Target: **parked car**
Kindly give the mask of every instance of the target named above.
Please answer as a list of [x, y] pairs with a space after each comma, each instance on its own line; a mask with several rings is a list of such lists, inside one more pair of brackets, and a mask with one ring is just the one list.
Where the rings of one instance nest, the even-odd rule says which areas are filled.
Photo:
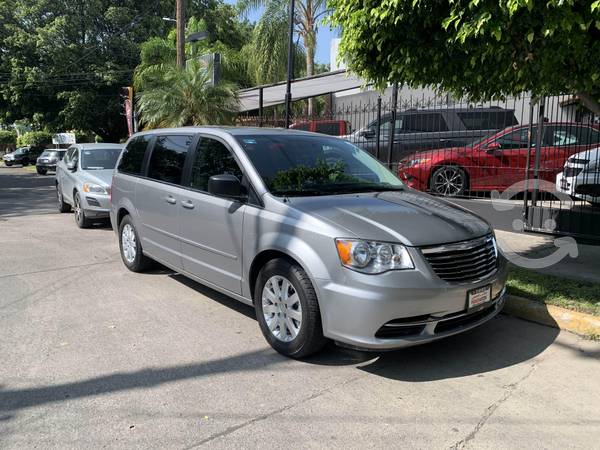
[[[395, 122], [393, 148], [391, 162], [396, 163], [409, 154], [416, 151], [461, 146], [467, 145], [474, 141], [504, 128], [518, 124], [512, 109], [503, 109], [496, 107], [490, 108], [464, 108], [414, 109], [398, 112]], [[355, 144], [373, 155], [377, 154], [377, 120], [373, 120], [365, 127], [344, 138]], [[381, 117], [380, 127], [380, 147], [379, 158], [387, 161], [389, 138], [391, 132], [392, 118], [391, 114], [386, 114]]]
[[41, 175], [45, 175], [49, 171], [55, 171], [57, 163], [65, 156], [66, 150], [62, 149], [48, 149], [43, 151], [41, 155], [37, 158], [36, 163], [36, 169], [37, 173]]
[[26, 166], [33, 161], [42, 153], [43, 149], [36, 147], [18, 147], [14, 152], [8, 153], [3, 156], [3, 160], [6, 166], [11, 166], [15, 164], [20, 164]]
[[[424, 191], [429, 190], [434, 193], [447, 196], [461, 195], [468, 191], [486, 191], [497, 190], [502, 191], [517, 182], [525, 179], [528, 156], [528, 125], [523, 125], [508, 128], [489, 137], [484, 138], [468, 146], [418, 152], [405, 158], [398, 166], [398, 175], [411, 187]], [[600, 133], [594, 124], [549, 122], [544, 124], [540, 157], [539, 178], [554, 183], [557, 173], [561, 171], [568, 157], [583, 150], [596, 146], [600, 143]], [[535, 144], [530, 152], [530, 167], [529, 178], [532, 177], [535, 164]], [[532, 129], [532, 143], [536, 142], [537, 124]]]
[[563, 172], [558, 174], [556, 180], [556, 189], [573, 197], [591, 202], [593, 204], [600, 205], [600, 147], [578, 153], [568, 158], [565, 164]]
[[484, 220], [448, 202], [408, 189], [375, 158], [344, 140], [313, 133], [276, 129], [188, 127], [140, 132], [129, 139], [117, 165], [112, 184], [111, 221], [119, 241], [122, 260], [131, 271], [143, 271], [152, 259], [220, 292], [253, 306], [261, 329], [270, 345], [285, 356], [302, 357], [320, 350], [328, 338], [357, 348], [390, 349], [428, 342], [468, 330], [494, 317], [504, 305], [506, 262], [498, 252], [492, 228]]
[[298, 130], [315, 132], [335, 136], [342, 136], [351, 133], [351, 123], [345, 120], [321, 119], [314, 120], [298, 122], [291, 124], [290, 128]]
[[119, 144], [106, 144], [78, 144], [71, 146], [56, 167], [56, 177], [55, 181], [57, 193], [58, 208], [61, 213], [69, 212], [73, 208], [76, 224], [81, 228], [85, 228], [91, 225], [94, 219], [109, 218], [110, 186], [115, 165], [123, 146]]

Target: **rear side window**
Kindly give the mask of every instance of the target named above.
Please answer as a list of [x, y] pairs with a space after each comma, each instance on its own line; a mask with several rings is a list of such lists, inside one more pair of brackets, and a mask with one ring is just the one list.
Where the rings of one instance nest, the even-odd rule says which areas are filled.
[[340, 135], [340, 123], [338, 122], [331, 122], [329, 123], [317, 123], [316, 126], [316, 132], [329, 135], [336, 136]]
[[142, 171], [142, 165], [146, 149], [151, 136], [149, 135], [144, 135], [135, 138], [130, 141], [124, 150], [120, 161], [118, 167], [119, 172], [137, 175], [140, 175]]
[[169, 136], [158, 136], [153, 148], [149, 164], [148, 173], [148, 177], [160, 181], [176, 184], [180, 184], [187, 152], [193, 136], [185, 135], [171, 135]]
[[423, 113], [421, 114], [410, 114], [403, 117], [402, 130], [406, 132], [433, 132], [448, 131], [448, 127], [441, 113]]
[[224, 144], [217, 140], [205, 137], [203, 137], [198, 144], [190, 181], [190, 187], [203, 191], [208, 191], [208, 181], [210, 177], [214, 175], [229, 174], [235, 175], [241, 182], [242, 178], [242, 172], [231, 152]]
[[516, 119], [512, 110], [486, 111], [478, 111], [474, 111], [457, 113], [467, 130], [499, 130], [518, 124]]

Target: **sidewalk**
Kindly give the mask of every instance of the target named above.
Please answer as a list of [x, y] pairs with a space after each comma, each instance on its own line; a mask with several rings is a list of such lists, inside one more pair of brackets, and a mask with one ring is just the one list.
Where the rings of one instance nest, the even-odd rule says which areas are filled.
[[[557, 263], [542, 269], [534, 269], [541, 273], [561, 276], [573, 279], [596, 282], [600, 283], [600, 245], [588, 245], [577, 243], [578, 256], [574, 258], [567, 255]], [[547, 235], [532, 233], [518, 233], [499, 230], [495, 230], [498, 241], [501, 250], [513, 251], [521, 256], [533, 259], [542, 258], [557, 251], [557, 247], [554, 244], [555, 237]]]

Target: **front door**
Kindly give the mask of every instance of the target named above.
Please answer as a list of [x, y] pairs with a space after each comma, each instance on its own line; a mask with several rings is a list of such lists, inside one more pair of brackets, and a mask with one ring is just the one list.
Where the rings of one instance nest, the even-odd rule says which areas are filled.
[[228, 173], [236, 176], [242, 181], [242, 172], [231, 151], [225, 143], [212, 137], [202, 136], [195, 150], [190, 176], [187, 185], [188, 189], [182, 197], [179, 209], [182, 256], [184, 270], [200, 278], [237, 294], [241, 294], [242, 266], [242, 236], [245, 205], [237, 201], [208, 194], [208, 181], [211, 176]]
[[192, 137], [188, 135], [158, 135], [155, 141], [148, 164], [147, 177], [138, 179], [135, 189], [136, 204], [141, 224], [141, 238], [142, 246], [149, 255], [176, 269], [182, 268], [179, 226], [181, 203], [185, 191], [181, 184], [186, 156]]

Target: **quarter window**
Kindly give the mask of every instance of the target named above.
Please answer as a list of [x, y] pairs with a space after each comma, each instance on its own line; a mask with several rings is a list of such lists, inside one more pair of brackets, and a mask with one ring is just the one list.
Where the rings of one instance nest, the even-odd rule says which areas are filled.
[[182, 178], [183, 170], [187, 152], [193, 136], [171, 135], [168, 136], [158, 136], [154, 145], [151, 156], [148, 171], [148, 177], [160, 181], [176, 184], [181, 184]]
[[151, 139], [151, 135], [143, 135], [135, 138], [130, 141], [124, 150], [118, 167], [119, 172], [137, 175], [140, 175], [142, 171], [142, 164], [149, 140]]
[[242, 178], [242, 172], [229, 149], [222, 142], [210, 138], [202, 137], [197, 147], [189, 185], [191, 187], [198, 190], [204, 191], [208, 191], [208, 181], [211, 176], [225, 174], [234, 174], [241, 182]]
[[435, 132], [448, 131], [447, 125], [441, 113], [422, 113], [420, 114], [411, 114], [404, 117], [402, 130], [406, 132]]
[[600, 142], [600, 133], [592, 128], [583, 126], [555, 125], [551, 125], [546, 128], [545, 137], [546, 145], [553, 146], [586, 145], [598, 145]]

